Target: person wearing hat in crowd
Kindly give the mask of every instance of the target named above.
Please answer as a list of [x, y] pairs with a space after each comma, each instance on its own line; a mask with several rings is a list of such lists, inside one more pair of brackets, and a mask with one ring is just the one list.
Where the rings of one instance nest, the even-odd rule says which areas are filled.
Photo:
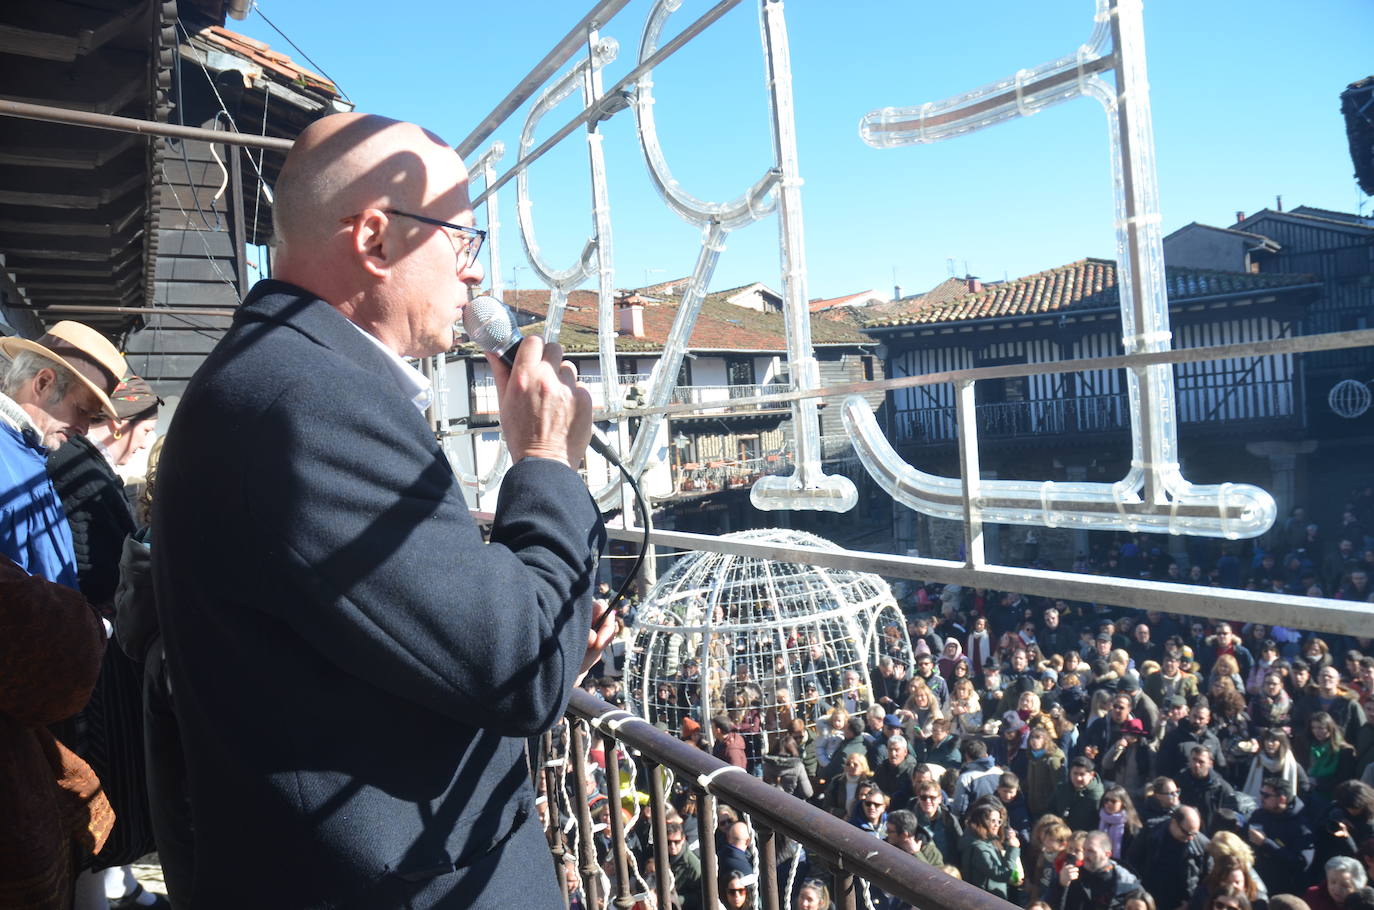
[[[151, 444], [161, 400], [143, 379], [132, 375], [118, 385], [111, 396], [115, 418], [103, 417], [83, 436], [74, 437], [48, 457], [48, 471], [71, 526], [80, 588], [97, 610], [117, 624], [113, 603], [126, 536], [138, 530], [117, 469]], [[105, 869], [105, 890], [115, 906], [168, 906], [166, 899], [146, 892], [134, 877], [130, 863], [154, 849], [143, 747], [142, 668], [117, 648], [108, 649], [92, 704], [67, 730], [85, 729], [101, 731], [87, 742], [76, 740], [70, 744], [89, 761], [103, 782], [117, 817], [110, 843], [95, 865]]]
[[1104, 750], [1100, 758], [1100, 764], [1105, 778], [1118, 784], [1134, 797], [1141, 796], [1150, 777], [1153, 754], [1147, 742], [1145, 726], [1139, 717], [1130, 717], [1120, 726], [1117, 739]]
[[0, 507], [0, 550], [27, 572], [79, 589], [77, 562], [69, 525], [46, 471], [46, 457], [71, 439], [85, 435], [95, 421], [118, 418], [109, 396], [127, 372], [127, 365], [113, 344], [89, 326], [62, 320], [36, 341], [15, 337], [0, 338], [0, 351], [12, 360], [0, 386], [0, 421], [4, 430], [0, 443], [0, 479], [7, 493]]
[[[109, 340], [92, 328], [73, 321], [59, 321], [35, 341], [17, 337], [0, 338], [0, 352], [11, 360], [0, 386], [0, 482], [7, 493], [0, 505], [0, 551], [28, 574], [80, 590], [77, 558], [69, 523], [46, 469], [48, 455], [73, 439], [83, 436], [96, 421], [117, 416], [109, 396], [128, 371], [123, 357]], [[69, 750], [80, 753], [73, 724], [55, 731], [56, 741], [50, 746], [63, 751], [62, 761], [68, 768], [54, 768], [57, 778], [80, 778], [91, 795], [100, 793], [96, 772]], [[78, 900], [98, 902], [104, 898], [104, 874], [87, 871], [77, 877], [74, 890]], [[71, 851], [71, 872], [89, 864], [89, 851], [103, 843], [108, 825], [97, 843], [87, 839]], [[67, 665], [68, 655], [57, 652], [29, 655], [30, 666], [47, 666], [52, 673]], [[50, 831], [32, 832], [41, 841]], [[44, 819], [46, 825], [60, 825], [58, 819]]]
[[1196, 676], [1184, 668], [1182, 656], [1178, 651], [1167, 648], [1161, 656], [1159, 672], [1150, 675], [1144, 680], [1143, 689], [1146, 695], [1157, 705], [1162, 705], [1171, 696], [1180, 696], [1190, 704], [1199, 694], [1199, 682]]
[[111, 398], [115, 415], [95, 421], [86, 435], [74, 437], [48, 457], [48, 473], [60, 497], [71, 528], [76, 554], [80, 589], [97, 608], [108, 608], [118, 580], [119, 561], [125, 536], [137, 529], [124, 492], [124, 483], [115, 471], [152, 443], [161, 401], [145, 380], [132, 375], [118, 385]]

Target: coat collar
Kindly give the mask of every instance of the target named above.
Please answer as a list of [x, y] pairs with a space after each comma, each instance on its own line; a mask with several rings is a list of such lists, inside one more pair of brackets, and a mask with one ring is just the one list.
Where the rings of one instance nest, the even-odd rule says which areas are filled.
[[363, 366], [379, 374], [387, 374], [391, 366], [383, 352], [338, 310], [306, 289], [276, 279], [264, 279], [255, 284], [234, 317], [234, 324], [250, 330], [253, 323], [273, 323], [290, 327], [321, 346], [337, 352], [350, 361]]

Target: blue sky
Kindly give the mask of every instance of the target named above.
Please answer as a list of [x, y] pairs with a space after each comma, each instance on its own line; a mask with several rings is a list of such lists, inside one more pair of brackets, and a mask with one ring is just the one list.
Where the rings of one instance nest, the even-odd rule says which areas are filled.
[[[1082, 99], [949, 142], [876, 151], [858, 139], [857, 122], [871, 108], [936, 101], [1074, 51], [1092, 31], [1092, 0], [962, 3], [791, 0], [786, 9], [792, 55], [810, 298], [901, 286], [906, 294], [926, 290], [954, 271], [994, 280], [1014, 278], [1089, 256], [1113, 256], [1112, 203], [1105, 119], [1098, 104]], [[1374, 214], [1354, 182], [1338, 96], [1347, 83], [1374, 73], [1372, 0], [1146, 0], [1144, 16], [1164, 231], [1195, 221], [1228, 226], [1238, 210], [1304, 205]], [[591, 5], [555, 0], [460, 4], [427, 0], [392, 5], [341, 0], [327, 4], [258, 0], [262, 11], [343, 87], [359, 108], [423, 123], [456, 144]], [[676, 177], [694, 196], [719, 201], [735, 197], [772, 163], [756, 2], [747, 0], [655, 73], [656, 116], [666, 157]], [[688, 274], [697, 254], [699, 232], [665, 208], [649, 184], [629, 111], [604, 124], [618, 286], [634, 286]], [[539, 243], [554, 267], [571, 265], [591, 225], [585, 143], [579, 135], [531, 168], [531, 194]], [[780, 288], [776, 215], [731, 235], [712, 286], [724, 288], [759, 280]], [[634, 0], [602, 32], [620, 42], [620, 55], [605, 71], [608, 86], [633, 67], [648, 1]], [[505, 282], [531, 287], [516, 232], [513, 182], [500, 195]], [[258, 15], [227, 24], [307, 63]], [[708, 0], [685, 0], [664, 33], [673, 33], [712, 5]], [[541, 138], [576, 113], [574, 97], [543, 122]], [[524, 110], [499, 133], [512, 163]]]

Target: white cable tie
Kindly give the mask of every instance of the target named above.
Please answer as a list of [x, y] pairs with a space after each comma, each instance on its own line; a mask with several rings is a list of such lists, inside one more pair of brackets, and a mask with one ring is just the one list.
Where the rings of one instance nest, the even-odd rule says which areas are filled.
[[1111, 486], [1113, 497], [1113, 501], [1115, 508], [1124, 525], [1129, 521], [1125, 508], [1124, 497], [1124, 488], [1123, 481], [1114, 481]]
[[1219, 485], [1218, 490], [1218, 507], [1219, 529], [1224, 537], [1230, 538], [1230, 521], [1227, 511], [1227, 501], [1230, 490], [1234, 485], [1228, 481]]
[[919, 115], [918, 138], [922, 142], [927, 141], [926, 128], [925, 124], [928, 113], [933, 106], [933, 102], [926, 102], [922, 104]]
[[1023, 95], [1023, 82], [1028, 71], [1020, 68], [1014, 76], [1016, 108], [1021, 116], [1028, 116], [1035, 111], [1028, 109], [1025, 103]]
[[546, 761], [544, 766], [547, 768], [559, 767], [564, 765], [568, 762], [566, 756], [561, 756], [559, 757], [550, 759]]
[[1078, 49], [1076, 53], [1076, 78], [1079, 94], [1084, 96], [1088, 93], [1084, 66], [1086, 57], [1091, 51], [1087, 44], [1082, 44]]
[[1049, 502], [1049, 494], [1055, 482], [1047, 480], [1043, 482], [1040, 488], [1040, 497], [1042, 508], [1042, 520], [1045, 526], [1051, 528], [1055, 528], [1059, 525], [1057, 519], [1053, 518]]
[[548, 800], [546, 795], [540, 795], [542, 796], [537, 796], [534, 802], [536, 806], [543, 804], [547, 804]]
[[1115, 227], [1119, 229], [1128, 227], [1132, 225], [1142, 226], [1158, 224], [1162, 223], [1162, 215], [1159, 211], [1150, 213], [1134, 215], [1119, 219], [1115, 219], [1114, 223]]
[[744, 769], [734, 765], [727, 765], [710, 772], [698, 776], [697, 783], [704, 791], [711, 795], [711, 786], [717, 776], [730, 772], [748, 773]]

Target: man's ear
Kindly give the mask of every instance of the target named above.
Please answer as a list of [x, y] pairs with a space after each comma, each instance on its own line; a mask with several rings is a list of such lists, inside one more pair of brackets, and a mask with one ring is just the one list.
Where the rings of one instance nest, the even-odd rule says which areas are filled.
[[36, 372], [32, 379], [34, 392], [38, 401], [43, 402], [49, 398], [56, 383], [57, 375], [55, 369], [44, 367]]
[[389, 217], [379, 209], [369, 208], [360, 213], [353, 221], [350, 236], [351, 251], [363, 269], [375, 277], [383, 277], [389, 272], [393, 258], [391, 247], [396, 238], [388, 233], [390, 222]]

